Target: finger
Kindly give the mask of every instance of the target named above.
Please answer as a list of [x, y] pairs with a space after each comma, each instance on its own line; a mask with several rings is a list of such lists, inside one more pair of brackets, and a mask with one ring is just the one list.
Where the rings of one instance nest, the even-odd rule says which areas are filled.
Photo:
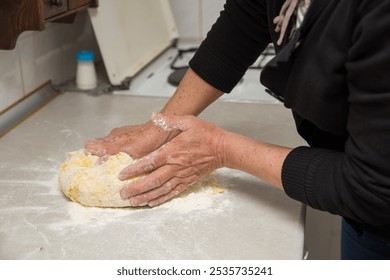
[[107, 141], [102, 138], [98, 138], [96, 139], [86, 140], [84, 144], [85, 149], [95, 155], [100, 156], [108, 155], [112, 155], [117, 153], [117, 148], [113, 144], [115, 143], [109, 142]]
[[166, 163], [164, 155], [163, 149], [161, 148], [142, 158], [138, 160], [134, 163], [128, 166], [121, 171], [119, 175], [119, 179], [121, 180], [125, 180], [138, 176], [142, 174], [148, 173], [162, 166]]
[[139, 149], [141, 147], [135, 147], [135, 145], [133, 144], [125, 144], [121, 149], [122, 152], [126, 153], [132, 157], [134, 159], [139, 159], [146, 155], [145, 154], [144, 152], [143, 154], [143, 150]]
[[107, 135], [102, 137], [91, 139], [89, 139], [85, 141], [85, 145], [90, 144], [94, 145], [97, 144], [105, 143], [109, 141], [110, 139], [111, 141], [110, 137], [112, 137], [111, 134], [109, 134]]
[[144, 206], [148, 204], [151, 201], [168, 193], [174, 188], [176, 187], [179, 180], [177, 179], [172, 179], [167, 182], [160, 187], [152, 190], [146, 193], [136, 196], [130, 198], [129, 201], [131, 206]]
[[99, 165], [103, 164], [109, 159], [110, 155], [106, 154], [107, 155], [104, 155], [98, 158], [97, 162], [95, 162]]
[[115, 142], [119, 141], [124, 138], [126, 138], [126, 135], [128, 131], [131, 127], [129, 126], [121, 126], [123, 127], [118, 127], [111, 130], [109, 134], [99, 139], [100, 140], [107, 142]]
[[128, 199], [134, 196], [142, 194], [159, 187], [166, 183], [169, 180], [174, 177], [173, 167], [169, 166], [163, 166], [145, 177], [141, 179], [128, 184], [123, 187], [120, 192], [122, 199]]
[[125, 139], [122, 139], [118, 138], [116, 142], [111, 142], [103, 139], [99, 139], [87, 140], [84, 145], [85, 149], [91, 153], [91, 154], [96, 155], [100, 157], [107, 155], [114, 155], [120, 152], [120, 148]]
[[166, 194], [163, 195], [151, 201], [147, 204], [151, 207], [161, 204], [172, 198], [176, 196], [182, 192], [187, 189], [188, 185], [184, 184], [180, 184], [176, 186], [176, 187]]
[[101, 157], [107, 154], [107, 152], [103, 144], [100, 140], [95, 139], [93, 140], [89, 140], [85, 141], [84, 147], [86, 151], [87, 151], [94, 155]]

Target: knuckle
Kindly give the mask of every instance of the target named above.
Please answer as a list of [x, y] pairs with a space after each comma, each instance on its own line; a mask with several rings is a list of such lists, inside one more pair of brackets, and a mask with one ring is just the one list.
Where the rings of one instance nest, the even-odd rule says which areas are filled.
[[163, 185], [168, 189], [172, 189], [173, 184], [171, 183], [173, 182], [168, 181], [168, 182]]
[[179, 170], [181, 171], [176, 173], [178, 174], [176, 176], [182, 180], [184, 180], [189, 177], [193, 176], [193, 171], [187, 168], [185, 169]]
[[153, 189], [158, 187], [161, 186], [161, 180], [158, 178], [154, 178], [149, 184], [149, 186]]
[[155, 167], [154, 163], [150, 162], [151, 163], [147, 163], [143, 168], [144, 173], [145, 172], [149, 172], [153, 170]]
[[169, 182], [165, 184], [161, 187], [161, 194], [165, 194], [169, 193], [172, 189], [172, 183]]

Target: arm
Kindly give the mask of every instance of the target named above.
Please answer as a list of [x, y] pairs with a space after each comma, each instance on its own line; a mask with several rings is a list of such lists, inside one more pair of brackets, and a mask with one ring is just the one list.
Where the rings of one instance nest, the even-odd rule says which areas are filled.
[[[268, 31], [264, 0], [228, 0], [225, 9], [189, 64], [191, 68], [186, 74], [173, 96], [168, 102], [161, 112], [167, 115], [197, 115], [225, 92], [229, 92], [238, 82], [244, 74], [247, 68], [254, 62], [270, 41]], [[102, 157], [120, 152], [125, 152], [135, 158], [139, 158], [153, 151], [173, 138], [177, 134], [164, 131], [148, 122], [144, 124], [135, 126], [126, 126], [114, 129], [105, 137], [86, 141], [85, 148], [91, 152]]]
[[266, 143], [233, 133], [229, 133], [229, 136], [224, 138], [221, 155], [223, 155], [222, 166], [234, 169], [237, 169], [255, 176], [283, 190], [281, 175], [281, 172], [284, 161], [291, 149], [284, 147]]
[[[176, 136], [176, 132], [171, 131], [167, 132], [149, 122], [142, 125], [125, 126], [113, 129], [106, 137], [86, 141], [85, 148], [92, 153], [104, 158], [108, 155], [116, 154], [119, 152], [126, 152], [134, 158], [139, 158], [155, 150]], [[205, 109], [209, 105], [221, 96], [222, 92], [211, 86], [194, 73], [191, 69], [189, 69], [172, 97], [161, 111], [165, 114], [174, 116], [187, 115], [197, 115]]]
[[121, 192], [122, 198], [129, 199], [131, 206], [156, 205], [162, 203], [186, 189], [190, 184], [220, 167], [226, 167], [235, 168], [251, 174], [281, 188], [281, 173], [282, 165], [290, 149], [257, 141], [222, 129], [210, 123], [191, 116], [172, 116], [154, 115], [153, 119], [157, 125], [164, 123], [164, 129], [179, 131], [179, 135], [162, 147], [123, 170], [120, 175], [120, 179], [125, 179], [140, 175], [145, 172], [151, 173], [144, 178], [124, 187]]
[[190, 62], [190, 69], [186, 74], [173, 97], [161, 112], [166, 115], [197, 115], [210, 104], [223, 94], [222, 92], [230, 92], [240, 80], [249, 66], [253, 64], [262, 52], [271, 41], [270, 35], [268, 29], [268, 20], [265, 1], [251, 0], [227, 0], [225, 7], [217, 21], [212, 27], [206, 38], [200, 46], [194, 57]]
[[202, 79], [190, 68], [189, 68], [180, 84], [172, 97], [162, 110], [161, 112], [166, 115], [180, 116], [181, 115], [194, 115], [196, 116], [212, 103], [220, 97], [223, 93], [219, 90], [210, 85]]

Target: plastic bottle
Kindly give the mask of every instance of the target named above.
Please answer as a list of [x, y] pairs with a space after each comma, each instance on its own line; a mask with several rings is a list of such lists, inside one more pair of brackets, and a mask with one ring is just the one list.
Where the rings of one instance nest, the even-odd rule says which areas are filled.
[[84, 50], [77, 53], [77, 66], [76, 85], [79, 89], [84, 90], [90, 90], [96, 88], [97, 84], [97, 78], [94, 63], [94, 54], [92, 51], [88, 51]]

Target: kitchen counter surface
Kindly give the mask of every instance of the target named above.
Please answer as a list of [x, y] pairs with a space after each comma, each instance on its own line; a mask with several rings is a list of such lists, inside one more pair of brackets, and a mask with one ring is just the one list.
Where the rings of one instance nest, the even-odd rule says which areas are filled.
[[[224, 168], [217, 171], [211, 176], [225, 191], [212, 191], [213, 187], [204, 186], [203, 191], [193, 192], [155, 208], [123, 209], [104, 209], [83, 207], [67, 199], [60, 190], [57, 179], [59, 167], [66, 157], [67, 152], [82, 148], [85, 140], [106, 135], [112, 128], [124, 125], [143, 123], [147, 121], [153, 111], [159, 111], [168, 99], [156, 97], [139, 97], [108, 95], [92, 96], [81, 93], [66, 93], [60, 95], [0, 139], [0, 259], [302, 259], [304, 252], [304, 206], [289, 198], [282, 192], [253, 177], [241, 172]], [[304, 144], [295, 131], [291, 113], [279, 104], [246, 103], [219, 101], [208, 108], [201, 116], [229, 130], [265, 141], [292, 147]]]

